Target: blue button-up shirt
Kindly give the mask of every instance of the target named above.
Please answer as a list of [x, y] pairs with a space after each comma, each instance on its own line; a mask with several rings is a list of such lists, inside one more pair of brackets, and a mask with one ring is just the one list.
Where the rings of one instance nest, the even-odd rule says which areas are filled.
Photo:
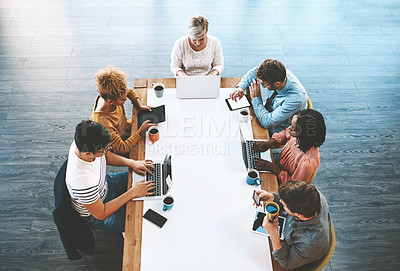
[[[307, 105], [307, 95], [306, 91], [295, 75], [290, 70], [286, 70], [286, 75], [287, 81], [285, 87], [282, 89], [277, 91], [278, 93], [272, 103], [272, 112], [269, 112], [264, 106], [266, 99], [273, 94], [273, 90], [269, 90], [261, 86], [260, 85], [261, 90], [262, 100], [258, 97], [251, 100], [255, 114], [263, 127], [269, 129], [270, 134], [280, 132], [291, 125], [291, 118], [294, 114], [303, 109], [306, 109]], [[242, 87], [245, 91], [250, 86], [254, 78], [256, 81], [256, 74], [257, 66], [246, 73], [242, 78], [238, 86]]]

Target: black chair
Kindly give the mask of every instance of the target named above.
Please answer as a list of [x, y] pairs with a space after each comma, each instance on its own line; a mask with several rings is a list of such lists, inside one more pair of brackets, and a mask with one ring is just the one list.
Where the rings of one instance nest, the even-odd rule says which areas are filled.
[[88, 225], [81, 217], [77, 211], [75, 211], [71, 205], [71, 198], [65, 183], [66, 170], [68, 159], [67, 159], [59, 170], [54, 182], [54, 189], [55, 207], [53, 211], [53, 218], [59, 232], [61, 240], [69, 260], [75, 260], [83, 258], [80, 252], [82, 252], [90, 255], [95, 253], [95, 242], [93, 233]]

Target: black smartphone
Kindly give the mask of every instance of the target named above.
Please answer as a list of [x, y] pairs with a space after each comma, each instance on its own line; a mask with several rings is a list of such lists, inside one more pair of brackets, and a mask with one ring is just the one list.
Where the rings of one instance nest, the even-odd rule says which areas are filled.
[[167, 220], [168, 219], [151, 209], [148, 209], [144, 215], [143, 217], [154, 224], [161, 228], [162, 228], [165, 223], [166, 223]]
[[254, 189], [253, 195], [253, 199], [255, 202], [257, 207], [260, 206], [260, 198]]

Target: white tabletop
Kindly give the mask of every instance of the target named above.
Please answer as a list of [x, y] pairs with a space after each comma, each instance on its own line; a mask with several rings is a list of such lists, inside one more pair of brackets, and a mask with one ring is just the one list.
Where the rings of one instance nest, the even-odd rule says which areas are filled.
[[[141, 270], [149, 271], [156, 270], [189, 270], [193, 271], [216, 270], [272, 270], [269, 245], [267, 237], [250, 232], [250, 227], [255, 210], [252, 204], [252, 193], [255, 188], [245, 183], [246, 171], [242, 158], [240, 139], [238, 132], [239, 120], [239, 111], [230, 112], [224, 100], [233, 89], [221, 89], [220, 98], [201, 100], [179, 100], [175, 98], [175, 89], [166, 89], [162, 98], [156, 98], [152, 90], [148, 90], [148, 104], [154, 106], [165, 104], [166, 108], [167, 121], [159, 124], [160, 140], [154, 144], [146, 139], [146, 159], [162, 160], [167, 150], [172, 154], [172, 171], [173, 185], [169, 193], [175, 198], [175, 205], [170, 211], [162, 212], [162, 201], [145, 201], [144, 212], [151, 208], [169, 219], [161, 229], [144, 219], [143, 223], [141, 263]], [[252, 136], [250, 123], [241, 123], [248, 137]]]

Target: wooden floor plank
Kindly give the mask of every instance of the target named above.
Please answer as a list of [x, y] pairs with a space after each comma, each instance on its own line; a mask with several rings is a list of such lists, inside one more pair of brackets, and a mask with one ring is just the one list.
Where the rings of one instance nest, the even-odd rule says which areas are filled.
[[[75, 126], [80, 120], [89, 118], [97, 92], [93, 77], [97, 70], [111, 64], [120, 67], [129, 74], [128, 81], [133, 88], [135, 78], [170, 78], [169, 60], [174, 40], [187, 33], [187, 19], [197, 13], [202, 13], [210, 19], [210, 32], [220, 39], [224, 50], [225, 66], [222, 76], [239, 77], [269, 57], [280, 59], [302, 82], [313, 102], [314, 108], [325, 116], [328, 132], [326, 141], [321, 148], [321, 163], [314, 183], [324, 194], [329, 202], [337, 239], [336, 249], [331, 260], [333, 270], [399, 270], [398, 253], [400, 249], [400, 199], [400, 148], [400, 95], [398, 91], [400, 84], [400, 2], [395, 0], [365, 1], [354, 0], [254, 1], [210, 1], [183, 2], [179, 0], [162, 1], [82, 0], [59, 1], [47, 0], [1, 0], [0, 8], [0, 270], [121, 270], [123, 242], [120, 235], [95, 231], [97, 254], [72, 262], [67, 260], [51, 215], [54, 204], [52, 195], [53, 179], [66, 157], [68, 149], [73, 139]], [[132, 105], [128, 102], [126, 110], [130, 116]]]

